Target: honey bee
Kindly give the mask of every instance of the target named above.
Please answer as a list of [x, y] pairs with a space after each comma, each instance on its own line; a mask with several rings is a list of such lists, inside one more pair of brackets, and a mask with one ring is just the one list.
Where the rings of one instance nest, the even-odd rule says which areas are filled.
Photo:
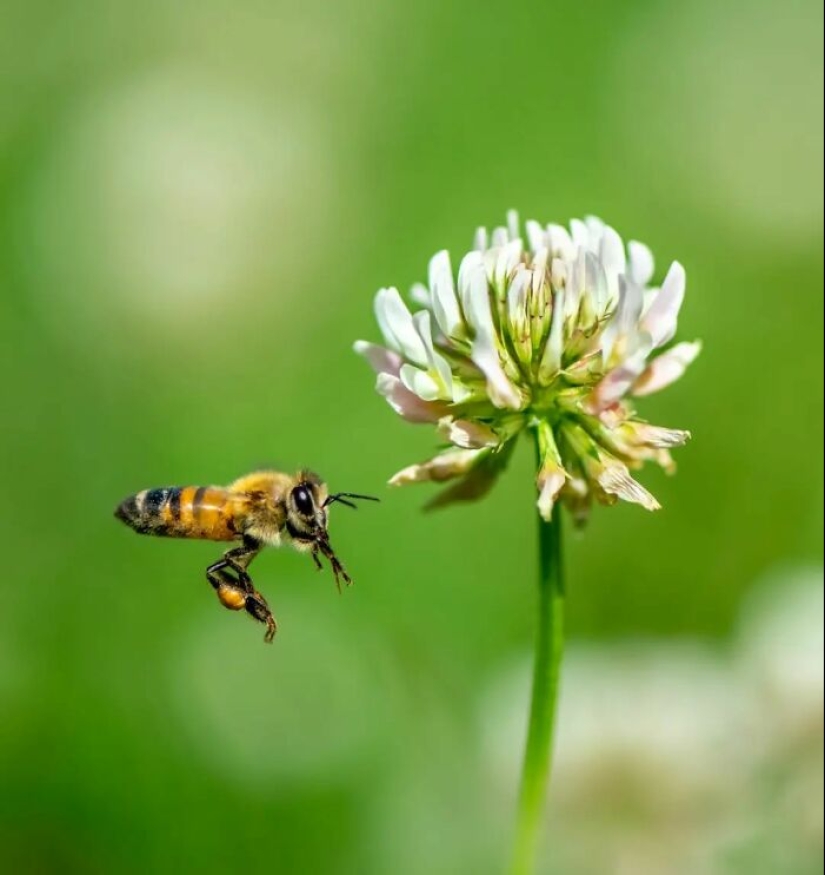
[[264, 597], [257, 591], [248, 572], [248, 567], [264, 546], [292, 545], [296, 549], [310, 553], [318, 570], [322, 568], [321, 555], [329, 561], [339, 592], [342, 580], [348, 585], [353, 582], [331, 548], [328, 533], [328, 509], [335, 501], [355, 509], [354, 499], [378, 501], [375, 497], [346, 492], [330, 494], [324, 481], [311, 471], [300, 471], [293, 475], [275, 471], [259, 471], [239, 478], [227, 487], [203, 486], [168, 487], [143, 490], [124, 499], [115, 510], [115, 516], [139, 534], [226, 542], [241, 541], [240, 545], [225, 552], [223, 558], [206, 568], [206, 576], [221, 603], [230, 610], [244, 610], [256, 620], [266, 625], [265, 642], [271, 643], [277, 631], [277, 624]]

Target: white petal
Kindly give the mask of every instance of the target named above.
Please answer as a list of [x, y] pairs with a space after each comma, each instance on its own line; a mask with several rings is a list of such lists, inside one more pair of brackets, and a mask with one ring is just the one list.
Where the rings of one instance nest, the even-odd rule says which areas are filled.
[[547, 266], [549, 259], [549, 249], [545, 246], [540, 246], [535, 250], [532, 265], [532, 291], [534, 298], [538, 295], [543, 285], [546, 286], [547, 274]]
[[684, 297], [686, 280], [684, 268], [677, 262], [672, 263], [661, 289], [654, 299], [642, 322], [642, 328], [648, 332], [653, 339], [654, 348], [658, 348], [672, 339], [676, 332], [678, 315]]
[[415, 283], [410, 290], [409, 297], [412, 302], [418, 306], [428, 309], [432, 307], [431, 295], [429, 289], [421, 283]]
[[448, 399], [452, 397], [452, 374], [448, 361], [434, 348], [431, 325], [431, 319], [429, 311], [421, 311], [412, 318], [424, 346], [430, 370], [435, 373], [442, 386], [443, 392], [440, 397]]
[[469, 308], [469, 301], [471, 293], [471, 279], [479, 269], [483, 272], [485, 270], [484, 263], [484, 255], [478, 251], [472, 251], [465, 255], [460, 264], [458, 275], [458, 293], [461, 306], [466, 315]]
[[474, 250], [483, 251], [488, 248], [488, 234], [485, 227], [478, 227], [475, 233], [473, 246]]
[[520, 409], [522, 402], [522, 398], [507, 378], [501, 366], [497, 351], [491, 342], [486, 338], [479, 338], [474, 342], [471, 356], [473, 361], [485, 375], [487, 382], [487, 389], [490, 399], [495, 406], [501, 408]]
[[656, 448], [668, 449], [685, 445], [692, 435], [686, 430], [665, 428], [642, 423], [631, 422], [626, 424], [630, 427], [633, 442], [639, 443]]
[[585, 223], [577, 219], [570, 220], [570, 228], [572, 240], [576, 247], [589, 250], [591, 241], [590, 237], [590, 233]]
[[424, 401], [436, 401], [440, 399], [443, 390], [437, 381], [427, 372], [407, 363], [400, 368], [400, 379], [404, 386]]
[[555, 257], [560, 257], [568, 261], [572, 260], [576, 254], [576, 247], [567, 229], [562, 226], [550, 223], [547, 227], [547, 235], [551, 254]]
[[566, 290], [561, 289], [553, 294], [553, 308], [551, 325], [549, 334], [539, 368], [539, 380], [546, 385], [557, 373], [561, 366], [564, 341], [564, 323]]
[[588, 231], [590, 239], [590, 245], [595, 249], [600, 243], [607, 227], [602, 219], [592, 215], [587, 215], [584, 221]]
[[629, 241], [628, 246], [629, 264], [629, 273], [635, 282], [644, 288], [650, 281], [654, 272], [654, 260], [651, 250], [645, 245], [637, 241]]
[[519, 237], [509, 241], [507, 245], [501, 248], [496, 262], [494, 276], [496, 285], [501, 289], [505, 284], [507, 279], [522, 260], [523, 252], [522, 242]]
[[508, 319], [511, 325], [515, 330], [523, 326], [529, 316], [527, 309], [527, 296], [532, 277], [531, 272], [526, 269], [519, 269], [514, 276], [507, 289], [507, 307]]
[[509, 234], [507, 228], [499, 226], [494, 229], [491, 236], [491, 248], [500, 248], [506, 245], [509, 241]]
[[497, 446], [500, 442], [498, 435], [486, 424], [476, 421], [455, 419], [448, 416], [439, 421], [439, 433], [446, 439], [457, 446], [464, 448], [475, 449]]
[[701, 342], [681, 342], [652, 360], [633, 386], [632, 394], [639, 396], [649, 395], [662, 389], [679, 379], [701, 351]]
[[617, 460], [609, 460], [605, 464], [597, 479], [601, 487], [606, 493], [615, 495], [626, 501], [639, 504], [649, 510], [658, 510], [661, 506], [652, 494], [631, 477], [626, 466]]
[[410, 466], [398, 472], [390, 479], [389, 484], [395, 486], [428, 481], [442, 482], [462, 475], [469, 471], [479, 455], [488, 452], [484, 450], [472, 450], [459, 449], [447, 451], [423, 463]]
[[602, 340], [602, 348], [603, 360], [605, 364], [609, 362], [616, 344], [636, 333], [637, 324], [642, 311], [643, 301], [642, 288], [626, 276], [620, 275], [618, 279], [619, 293], [619, 303], [612, 318], [604, 330]]
[[512, 209], [507, 212], [506, 218], [508, 231], [510, 240], [516, 240], [520, 235], [520, 228], [519, 215], [517, 210]]
[[436, 422], [444, 415], [446, 407], [442, 404], [427, 403], [403, 386], [399, 379], [386, 373], [382, 373], [377, 377], [376, 389], [387, 401], [394, 410], [406, 420], [413, 423], [427, 423]]
[[429, 266], [429, 284], [432, 296], [432, 307], [437, 323], [447, 338], [461, 334], [462, 320], [455, 289], [449, 255], [445, 249], [435, 255], [431, 260]]
[[580, 295], [580, 308], [585, 319], [590, 320], [601, 319], [618, 300], [618, 287], [616, 291], [615, 298], [611, 299], [605, 272], [600, 261], [593, 253], [580, 250], [575, 269], [576, 280], [581, 290]]
[[644, 319], [652, 304], [661, 289], [654, 287], [649, 287], [644, 289], [643, 296], [643, 301], [642, 318]]
[[396, 288], [387, 288], [379, 291], [376, 297], [375, 304], [376, 317], [380, 327], [389, 345], [410, 360], [421, 365], [426, 365], [426, 354], [420, 338], [414, 326], [411, 314]]
[[611, 226], [604, 226], [604, 230], [599, 247], [599, 257], [606, 276], [609, 296], [611, 301], [618, 300], [619, 290], [619, 277], [625, 274], [626, 268], [626, 259], [623, 241], [617, 232]]
[[539, 223], [533, 220], [528, 220], [525, 225], [528, 244], [531, 251], [535, 252], [546, 244], [546, 240], [544, 230]]
[[360, 340], [355, 342], [354, 347], [355, 352], [365, 357], [376, 373], [386, 373], [397, 377], [404, 359], [396, 353], [381, 346]]
[[488, 393], [494, 405], [501, 408], [506, 407], [519, 410], [522, 398], [507, 378], [501, 365], [497, 348], [486, 274], [479, 266], [468, 279], [468, 288], [464, 304], [466, 317], [476, 334], [471, 351], [471, 358], [482, 371], [487, 379]]
[[[585, 254], [584, 250], [580, 249], [574, 260], [561, 262], [565, 267], [566, 274], [565, 291], [565, 319], [572, 319], [578, 316], [580, 309], [586, 281]], [[558, 273], [563, 272], [556, 265], [556, 259], [553, 263], [553, 270]]]
[[374, 313], [383, 337], [389, 347], [398, 352], [400, 351], [399, 346], [391, 327], [385, 316], [385, 307], [384, 300], [388, 289], [382, 288], [376, 294], [374, 301]]

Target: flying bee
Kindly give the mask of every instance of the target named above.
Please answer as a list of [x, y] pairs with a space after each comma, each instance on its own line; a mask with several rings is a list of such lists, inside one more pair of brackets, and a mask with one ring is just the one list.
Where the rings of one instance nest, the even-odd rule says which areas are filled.
[[331, 547], [328, 534], [328, 508], [336, 502], [355, 508], [352, 499], [379, 501], [375, 497], [350, 493], [330, 493], [323, 479], [308, 471], [300, 471], [293, 475], [275, 471], [259, 471], [240, 478], [227, 487], [203, 486], [168, 487], [143, 490], [124, 499], [115, 511], [115, 516], [138, 533], [159, 536], [229, 542], [240, 541], [240, 545], [226, 551], [221, 559], [206, 568], [206, 576], [221, 603], [230, 610], [243, 610], [266, 626], [264, 641], [270, 644], [277, 630], [277, 624], [264, 597], [256, 590], [247, 568], [264, 546], [292, 545], [296, 549], [310, 553], [318, 570], [322, 568], [321, 556], [329, 561], [339, 592], [342, 579], [348, 586], [352, 581]]

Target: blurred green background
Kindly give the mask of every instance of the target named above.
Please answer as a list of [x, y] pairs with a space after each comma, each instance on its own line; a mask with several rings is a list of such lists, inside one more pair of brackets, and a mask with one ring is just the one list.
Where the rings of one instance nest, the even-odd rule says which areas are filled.
[[[6, 375], [1, 446], [5, 568], [0, 581], [0, 872], [498, 873], [508, 855], [534, 617], [534, 493], [527, 445], [488, 501], [426, 516], [427, 488], [387, 492], [387, 477], [435, 448], [433, 431], [406, 425], [373, 393], [373, 374], [350, 350], [355, 338], [378, 339], [370, 302], [377, 287], [425, 280], [428, 257], [444, 246], [459, 258], [478, 224], [500, 224], [508, 207], [547, 223], [593, 212], [655, 251], [659, 277], [676, 257], [689, 273], [680, 336], [705, 340], [704, 353], [678, 385], [640, 405], [652, 422], [693, 430], [675, 479], [651, 470], [640, 476], [666, 508], [656, 516], [631, 506], [599, 511], [568, 549], [570, 647], [561, 705], [559, 751], [542, 871], [558, 873], [814, 873], [822, 868], [823, 184], [823, 16], [821, 2], [469, 3], [243, 2], [53, 3], [7, 0], [0, 9], [0, 354]], [[220, 608], [202, 575], [219, 546], [137, 538], [110, 517], [122, 496], [147, 486], [228, 481], [256, 466], [314, 467], [336, 488], [380, 494], [383, 504], [334, 514], [334, 542], [357, 582], [342, 598], [305, 556], [272, 551], [257, 561], [254, 573], [282, 626], [273, 648], [262, 646], [262, 629]]]

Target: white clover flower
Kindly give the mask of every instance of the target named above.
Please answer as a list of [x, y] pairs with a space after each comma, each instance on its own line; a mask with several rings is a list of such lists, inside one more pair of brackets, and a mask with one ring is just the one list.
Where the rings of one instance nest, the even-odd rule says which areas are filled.
[[358, 340], [354, 350], [365, 356], [377, 373], [377, 388], [396, 412], [411, 422], [431, 422], [453, 447], [430, 460], [401, 470], [390, 481], [393, 485], [458, 478], [458, 482], [435, 499], [433, 505], [476, 498], [489, 489], [504, 466], [519, 432], [536, 429], [541, 458], [537, 479], [539, 512], [548, 521], [557, 500], [565, 503], [579, 520], [585, 519], [593, 498], [608, 504], [622, 498], [653, 510], [660, 505], [629, 473], [650, 459], [671, 472], [674, 466], [668, 450], [686, 443], [690, 432], [652, 426], [637, 418], [630, 398], [654, 393], [678, 379], [700, 351], [700, 342], [672, 344], [685, 288], [685, 271], [677, 261], [672, 264], [661, 286], [649, 286], [655, 267], [650, 249], [635, 240], [625, 245], [617, 232], [594, 217], [571, 221], [570, 228], [527, 221], [525, 249], [516, 213], [508, 214], [508, 226], [495, 229], [489, 241], [485, 228], [477, 231], [474, 249], [463, 257], [455, 279], [447, 251], [438, 252], [430, 261], [428, 287], [414, 286], [410, 299], [421, 308], [412, 314], [395, 287], [378, 291], [374, 310], [387, 347]]

